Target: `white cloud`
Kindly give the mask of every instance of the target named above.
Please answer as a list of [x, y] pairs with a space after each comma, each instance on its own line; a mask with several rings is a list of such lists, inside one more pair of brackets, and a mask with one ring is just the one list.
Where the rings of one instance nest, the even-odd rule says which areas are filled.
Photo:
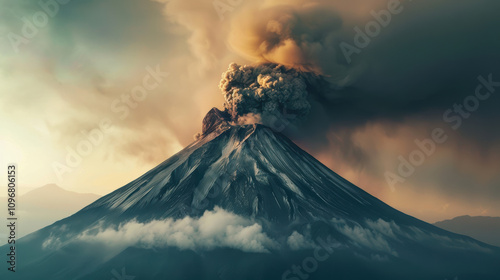
[[287, 242], [288, 246], [293, 250], [309, 249], [316, 248], [315, 244], [311, 241], [307, 239], [301, 234], [296, 231], [295, 231], [288, 237]]
[[61, 242], [60, 238], [55, 236], [51, 233], [49, 237], [42, 243], [42, 248], [45, 249], [49, 249], [53, 250], [58, 249], [62, 246], [62, 242]]
[[211, 250], [217, 248], [233, 248], [248, 252], [268, 252], [279, 247], [277, 243], [267, 236], [262, 230], [262, 226], [250, 220], [216, 207], [213, 211], [207, 211], [198, 219], [187, 217], [177, 220], [170, 219], [162, 220], [156, 220], [146, 223], [131, 221], [116, 228], [108, 228], [104, 229], [99, 226], [86, 231], [77, 237], [76, 240], [85, 242], [98, 243], [118, 249], [123, 249], [132, 246], [144, 248], [163, 247], [176, 247], [182, 250]]
[[[355, 224], [351, 226], [347, 224], [343, 219], [332, 219], [336, 228], [343, 234], [347, 237], [351, 239], [354, 244], [359, 247], [366, 247], [377, 251], [386, 253], [390, 254], [394, 256], [398, 256], [398, 253], [390, 247], [389, 243], [386, 238], [387, 232], [384, 231], [388, 223], [381, 220], [380, 219], [376, 222], [371, 221], [367, 224], [374, 228], [372, 229], [368, 227], [363, 227], [359, 224]], [[393, 234], [392, 231], [388, 234]]]
[[365, 221], [368, 227], [378, 232], [394, 239], [396, 239], [396, 234], [394, 233], [399, 233], [401, 230], [399, 226], [393, 221], [389, 222], [387, 222], [381, 219], [376, 220], [378, 221], [367, 220]]

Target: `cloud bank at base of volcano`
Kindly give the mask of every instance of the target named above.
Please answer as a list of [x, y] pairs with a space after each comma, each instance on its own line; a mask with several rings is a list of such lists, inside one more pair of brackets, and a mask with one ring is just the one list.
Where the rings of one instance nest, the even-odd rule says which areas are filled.
[[[154, 220], [146, 223], [131, 221], [116, 227], [109, 227], [105, 228], [100, 225], [87, 230], [64, 243], [56, 236], [58, 229], [44, 242], [43, 247], [48, 250], [59, 249], [69, 244], [85, 244], [99, 247], [106, 246], [108, 256], [121, 251], [129, 247], [135, 247], [148, 249], [173, 247], [181, 250], [208, 251], [220, 248], [229, 248], [251, 253], [267, 253], [285, 248], [292, 250], [312, 250], [321, 245], [311, 238], [309, 229], [302, 233], [295, 231], [287, 237], [284, 244], [270, 237], [264, 231], [261, 224], [217, 207], [212, 211], [207, 211], [199, 218], [186, 217], [181, 219]], [[361, 249], [367, 249], [380, 254], [398, 257], [398, 252], [391, 246], [404, 240], [418, 240], [423, 241], [440, 240], [442, 245], [462, 250], [485, 251], [490, 249], [470, 240], [438, 235], [422, 231], [415, 227], [399, 226], [392, 221], [388, 222], [381, 219], [375, 220], [365, 220], [364, 224], [334, 218], [330, 221], [332, 226], [349, 240], [346, 244], [338, 243], [334, 246], [346, 246]], [[67, 228], [61, 226], [60, 233], [67, 233]]]
[[232, 248], [247, 252], [268, 253], [279, 245], [262, 231], [262, 226], [257, 223], [219, 208], [216, 208], [212, 211], [207, 211], [198, 219], [187, 217], [177, 220], [170, 219], [153, 221], [145, 223], [140, 223], [136, 221], [131, 221], [116, 228], [94, 228], [86, 231], [77, 237], [75, 240], [90, 243], [98, 243], [103, 245], [122, 249], [133, 246], [142, 248], [167, 247], [176, 247], [182, 250], [212, 250], [218, 248]]

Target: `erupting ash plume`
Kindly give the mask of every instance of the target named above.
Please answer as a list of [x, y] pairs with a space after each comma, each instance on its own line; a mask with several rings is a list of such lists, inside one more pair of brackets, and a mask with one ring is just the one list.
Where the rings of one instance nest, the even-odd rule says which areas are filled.
[[232, 63], [227, 71], [222, 74], [222, 78], [219, 86], [225, 98], [225, 102], [224, 106], [234, 122], [239, 124], [258, 123], [267, 124], [270, 120], [283, 117], [284, 114], [292, 115], [299, 120], [308, 115], [311, 107], [307, 99], [308, 95], [306, 81], [303, 75], [295, 69], [289, 68], [282, 65], [272, 64], [263, 64], [255, 66], [243, 66]]
[[321, 74], [325, 76], [332, 83], [337, 86], [343, 86], [353, 81], [354, 72], [353, 65], [348, 64], [339, 48], [344, 32], [344, 22], [336, 8], [326, 1], [324, 3], [303, 1], [294, 5], [280, 5], [247, 11], [238, 17], [233, 24], [228, 40], [231, 47], [237, 52], [251, 61], [274, 63]]

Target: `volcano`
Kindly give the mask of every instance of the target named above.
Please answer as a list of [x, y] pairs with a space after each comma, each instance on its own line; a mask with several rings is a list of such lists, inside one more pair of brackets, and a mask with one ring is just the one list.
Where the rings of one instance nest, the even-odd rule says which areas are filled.
[[[227, 113], [214, 108], [205, 116], [202, 133], [198, 140], [137, 179], [94, 202], [73, 215], [20, 239], [17, 244], [18, 260], [15, 274], [4, 269], [0, 274], [5, 279], [252, 279], [500, 279], [500, 249], [464, 236], [445, 231], [396, 210], [334, 173], [283, 135], [261, 124], [235, 125]], [[2, 247], [2, 253], [8, 250], [7, 245]]]

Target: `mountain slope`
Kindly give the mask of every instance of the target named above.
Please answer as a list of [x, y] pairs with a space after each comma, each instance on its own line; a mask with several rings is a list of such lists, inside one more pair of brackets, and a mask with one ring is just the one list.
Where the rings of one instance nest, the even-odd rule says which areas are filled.
[[[448, 232], [397, 211], [347, 181], [320, 163], [284, 136], [262, 125], [237, 126], [228, 122], [224, 113], [214, 109], [205, 117], [202, 137], [197, 141], [139, 178], [96, 201], [75, 214], [20, 240], [18, 249], [27, 252], [19, 265], [20, 275], [27, 279], [44, 276], [54, 279], [104, 278], [118, 264], [123, 263], [130, 267], [148, 267], [148, 271], [135, 272], [145, 279], [154, 279], [160, 275], [179, 275], [173, 279], [219, 279], [219, 272], [212, 267], [229, 265], [228, 278], [267, 279], [282, 275], [282, 279], [305, 279], [295, 270], [287, 271], [292, 264], [303, 263], [320, 247], [329, 254], [321, 272], [307, 268], [309, 279], [325, 279], [335, 266], [337, 275], [366, 277], [376, 275], [373, 279], [397, 279], [404, 276], [408, 279], [442, 279], [459, 275], [464, 279], [486, 279], [500, 272], [496, 265], [500, 259], [499, 250], [468, 237]], [[203, 271], [192, 278], [177, 268], [187, 262]], [[167, 266], [156, 260], [160, 256], [177, 265]], [[144, 256], [139, 260], [135, 260], [134, 253]]]
[[81, 211], [104, 210], [118, 215], [133, 216], [146, 220], [151, 216], [141, 214], [158, 208], [157, 218], [165, 218], [173, 215], [185, 206], [195, 209], [211, 208], [216, 205], [236, 213], [249, 216], [266, 218], [273, 222], [289, 223], [295, 220], [330, 219], [333, 213], [341, 217], [373, 217], [384, 218], [389, 208], [377, 199], [351, 184], [332, 172], [283, 136], [274, 133], [269, 129], [260, 125], [233, 128], [223, 132], [212, 141], [203, 140], [193, 145], [133, 182], [87, 207]]

